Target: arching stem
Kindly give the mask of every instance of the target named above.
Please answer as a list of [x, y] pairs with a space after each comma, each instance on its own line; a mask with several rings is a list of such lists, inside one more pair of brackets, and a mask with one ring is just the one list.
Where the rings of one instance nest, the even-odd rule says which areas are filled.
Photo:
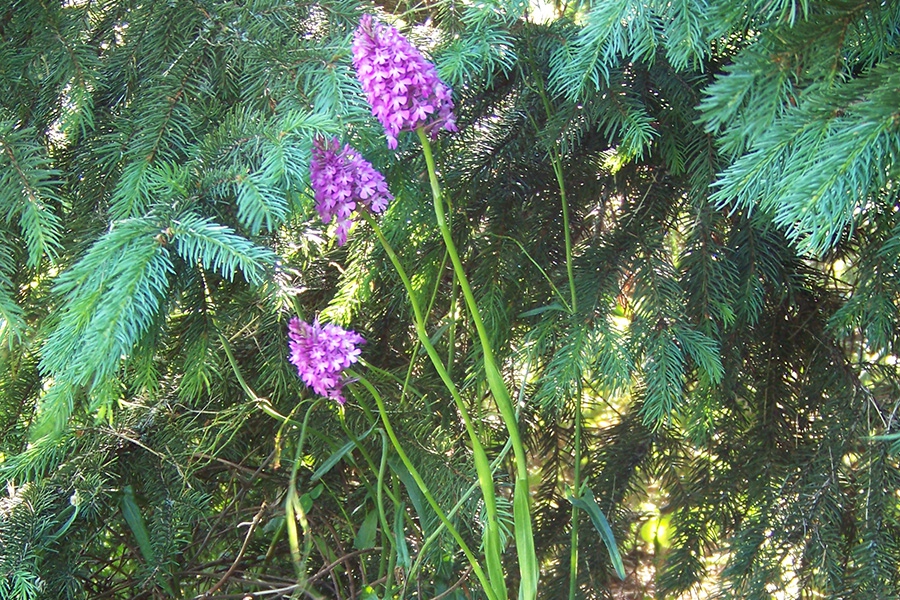
[[521, 584], [519, 598], [523, 600], [533, 600], [536, 596], [538, 575], [539, 571], [534, 546], [530, 509], [527, 456], [519, 430], [514, 406], [490, 344], [490, 340], [447, 222], [429, 139], [424, 129], [418, 128], [417, 133], [423, 148], [432, 192], [437, 223], [440, 230], [466, 304], [476, 329], [482, 350], [485, 372], [489, 387], [508, 432], [515, 456], [516, 470], [513, 505], [514, 511], [516, 548], [518, 554]]

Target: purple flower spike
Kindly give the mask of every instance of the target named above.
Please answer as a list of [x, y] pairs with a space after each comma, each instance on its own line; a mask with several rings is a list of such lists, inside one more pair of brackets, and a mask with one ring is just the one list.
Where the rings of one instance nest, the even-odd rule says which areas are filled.
[[340, 246], [346, 242], [348, 232], [352, 222], [351, 213], [361, 205], [376, 213], [382, 212], [393, 198], [388, 189], [383, 175], [379, 172], [355, 150], [348, 145], [341, 146], [337, 137], [327, 141], [318, 137], [313, 144], [310, 167], [311, 175], [310, 179], [315, 195], [317, 211], [326, 224], [335, 219], [337, 226], [336, 234]]
[[319, 395], [332, 399], [342, 405], [346, 402], [341, 392], [345, 381], [342, 371], [357, 361], [360, 354], [359, 345], [366, 341], [356, 332], [345, 330], [333, 324], [320, 325], [317, 319], [310, 324], [293, 317], [289, 320], [288, 331], [290, 353], [289, 361], [296, 366], [301, 379]]
[[400, 131], [413, 131], [420, 127], [427, 128], [434, 138], [440, 128], [450, 131], [457, 131], [450, 88], [438, 77], [435, 67], [393, 27], [379, 22], [372, 15], [364, 15], [361, 19], [352, 44], [353, 62], [358, 78], [372, 108], [372, 113], [384, 127], [389, 149], [397, 148], [397, 136]]

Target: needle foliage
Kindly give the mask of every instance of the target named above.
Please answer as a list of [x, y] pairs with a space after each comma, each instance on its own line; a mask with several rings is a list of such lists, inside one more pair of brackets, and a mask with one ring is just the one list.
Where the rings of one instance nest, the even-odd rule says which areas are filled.
[[[317, 136], [338, 136], [384, 173], [395, 199], [378, 223], [405, 270], [431, 339], [473, 420], [491, 463], [509, 597], [518, 589], [512, 490], [517, 474], [476, 331], [432, 212], [428, 173], [411, 132], [390, 152], [354, 75], [349, 44], [362, 14], [375, 14], [395, 25], [434, 62], [455, 96], [459, 133], [442, 132], [433, 145], [452, 235], [515, 408], [527, 452], [539, 598], [883, 599], [900, 597], [900, 198], [900, 3], [864, 0], [609, 0], [525, 3], [508, 0], [427, 3], [277, 0], [1, 0], [0, 10], [0, 366], [0, 599], [272, 598], [486, 598], [458, 540], [478, 553], [487, 517], [461, 412], [420, 343], [407, 291], [370, 225], [359, 221], [342, 247], [316, 213], [309, 183], [310, 148]], [[317, 401], [287, 360], [287, 322], [293, 315], [351, 326], [365, 338], [359, 381], [346, 384], [346, 406]], [[376, 390], [398, 440], [434, 498], [427, 498], [390, 444], [369, 386]], [[430, 501], [434, 500], [459, 534], [451, 536]]]

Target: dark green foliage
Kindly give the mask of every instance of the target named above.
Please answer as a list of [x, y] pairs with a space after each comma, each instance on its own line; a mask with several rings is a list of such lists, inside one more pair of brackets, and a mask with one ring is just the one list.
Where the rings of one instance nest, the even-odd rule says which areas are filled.
[[[316, 135], [337, 135], [384, 172], [396, 199], [379, 221], [428, 312], [427, 327], [493, 458], [509, 590], [517, 589], [507, 438], [481, 369], [482, 354], [434, 222], [424, 165], [411, 133], [390, 153], [353, 76], [349, 41], [360, 15], [377, 9], [354, 2], [170, 0], [0, 1], [0, 322], [0, 470], [8, 484], [0, 500], [0, 599], [230, 597], [257, 592], [276, 598], [301, 590], [322, 598], [404, 597], [482, 598], [465, 560], [389, 446], [364, 387], [351, 383], [345, 408], [315, 403], [287, 361], [286, 322], [294, 313], [351, 326], [367, 339], [359, 371], [378, 388], [410, 457], [471, 548], [479, 548], [484, 516], [467, 438], [456, 407], [418, 343], [404, 287], [366, 224], [357, 224], [341, 248], [315, 214], [308, 182], [309, 150]], [[614, 0], [537, 6], [519, 2], [459, 3], [440, 1], [426, 5], [386, 4], [380, 10], [424, 50], [453, 89], [461, 131], [440, 136], [434, 147], [457, 244], [510, 389], [520, 398], [520, 423], [531, 459], [535, 544], [542, 567], [540, 598], [565, 598], [570, 588], [571, 506], [578, 406], [583, 420], [580, 476], [613, 528], [627, 577], [618, 582], [603, 541], [582, 513], [574, 597], [893, 598], [900, 596], [900, 477], [897, 400], [900, 389], [900, 221], [897, 195], [900, 146], [900, 3], [784, 0]], [[294, 497], [303, 514], [296, 520], [302, 561], [293, 559], [285, 505]], [[560, 184], [567, 199], [572, 261], [568, 266]], [[672, 529], [645, 539], [644, 525], [664, 522]]]

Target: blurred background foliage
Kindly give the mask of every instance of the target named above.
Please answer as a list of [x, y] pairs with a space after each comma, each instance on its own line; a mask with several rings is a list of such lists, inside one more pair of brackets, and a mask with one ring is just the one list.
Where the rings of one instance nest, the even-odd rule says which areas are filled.
[[[461, 131], [439, 137], [435, 154], [452, 209], [452, 228], [519, 411], [529, 451], [541, 598], [895, 598], [900, 596], [900, 403], [900, 226], [897, 155], [900, 150], [900, 3], [874, 0], [617, 0], [532, 3], [502, 0], [362, 3], [277, 0], [5, 0], [0, 3], [0, 228], [0, 469], [7, 484], [0, 497], [0, 598], [481, 598], [469, 568], [388, 447], [365, 389], [351, 383], [346, 408], [314, 401], [286, 360], [286, 323], [294, 313], [351, 326], [367, 339], [361, 368], [382, 393], [408, 452], [466, 538], [479, 544], [481, 509], [467, 438], [453, 403], [417, 344], [404, 288], [365, 224], [340, 248], [314, 212], [308, 177], [309, 148], [315, 135], [338, 135], [384, 172], [396, 198], [381, 223], [430, 311], [429, 328], [498, 462], [498, 488], [512, 487], [506, 436], [479, 367], [481, 357], [429, 209], [427, 178], [411, 134], [390, 153], [353, 76], [349, 44], [360, 15], [373, 11], [396, 25], [431, 58], [454, 91]], [[570, 587], [571, 486], [577, 456], [581, 476], [611, 523], [627, 577], [616, 580], [605, 546], [586, 518], [577, 534], [577, 579]], [[294, 497], [303, 554], [291, 557], [285, 505]], [[568, 200], [573, 285], [568, 289], [561, 189]], [[515, 590], [515, 552], [508, 550], [509, 590]]]

